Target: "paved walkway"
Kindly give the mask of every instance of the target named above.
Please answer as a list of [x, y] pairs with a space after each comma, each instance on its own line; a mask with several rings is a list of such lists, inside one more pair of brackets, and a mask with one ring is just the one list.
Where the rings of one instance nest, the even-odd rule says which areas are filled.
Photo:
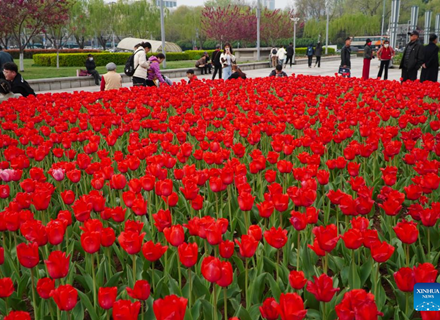
[[[339, 70], [339, 61], [330, 61], [322, 63], [320, 68], [314, 67], [308, 68], [307, 64], [301, 64], [292, 66], [292, 68], [288, 67], [283, 70], [289, 75], [293, 73], [298, 74], [302, 74], [316, 76], [333, 76]], [[266, 77], [270, 74], [272, 68], [262, 68], [264, 69], [249, 70], [245, 71], [246, 75], [251, 78]], [[362, 74], [363, 58], [352, 58], [352, 76], [357, 77], [361, 77]], [[93, 87], [88, 87], [65, 89], [50, 91], [51, 93], [59, 92], [63, 92], [86, 91], [90, 92], [95, 91], [99, 91], [99, 86], [91, 86]], [[389, 80], [399, 80], [402, 72], [396, 67], [389, 70]], [[371, 62], [370, 75], [373, 78], [377, 77], [379, 63], [376, 58]], [[211, 79], [212, 75], [208, 74], [209, 75], [199, 75], [198, 79]], [[173, 83], [186, 78], [172, 78]], [[130, 83], [124, 83], [124, 87], [127, 87], [131, 85]], [[49, 91], [43, 91], [38, 93], [44, 93]]]

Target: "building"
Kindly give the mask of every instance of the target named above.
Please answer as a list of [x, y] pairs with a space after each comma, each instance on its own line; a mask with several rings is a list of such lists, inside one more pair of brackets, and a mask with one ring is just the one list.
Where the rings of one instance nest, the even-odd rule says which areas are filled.
[[270, 10], [275, 10], [275, 0], [263, 0], [263, 3], [262, 1], [263, 6], [269, 9]]
[[[177, 1], [164, 0], [163, 3], [164, 1], [164, 7], [169, 8], [176, 8], [177, 6]], [[156, 5], [159, 6], [160, 6], [160, 0], [156, 0]]]

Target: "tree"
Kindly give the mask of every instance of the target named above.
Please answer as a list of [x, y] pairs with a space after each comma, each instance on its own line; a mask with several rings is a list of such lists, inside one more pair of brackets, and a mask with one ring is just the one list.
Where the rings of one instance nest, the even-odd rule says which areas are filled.
[[69, 21], [68, 28], [69, 32], [75, 39], [80, 49], [84, 49], [86, 37], [90, 35], [90, 27], [88, 21], [90, 21], [90, 18], [86, 9], [87, 7], [87, 0], [77, 0], [71, 7], [69, 13]]
[[59, 52], [63, 47], [67, 41], [70, 36], [66, 27], [59, 25], [55, 25], [57, 26], [49, 26], [46, 30], [45, 28], [44, 32], [46, 36], [52, 44], [52, 45], [56, 50], [57, 55], [56, 64], [57, 69], [59, 69]]
[[29, 0], [25, 1], [7, 0], [0, 0], [0, 7], [2, 8], [0, 12], [0, 30], [8, 30], [17, 43], [20, 51], [20, 71], [24, 71], [23, 59], [24, 57], [24, 50], [34, 36], [43, 31], [45, 27], [61, 25], [67, 21], [68, 13], [69, 0]]
[[274, 46], [277, 40], [283, 38], [288, 38], [291, 36], [293, 28], [293, 23], [290, 19], [291, 16], [293, 16], [293, 11], [285, 12], [286, 11], [276, 10], [272, 11], [266, 8], [264, 8], [261, 15], [261, 39], [271, 46]]

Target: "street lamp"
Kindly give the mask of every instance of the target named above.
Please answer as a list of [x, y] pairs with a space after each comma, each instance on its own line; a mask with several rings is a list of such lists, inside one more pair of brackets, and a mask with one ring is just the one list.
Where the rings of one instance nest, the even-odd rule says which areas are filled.
[[329, 26], [329, 0], [328, 0], [325, 2], [326, 16], [326, 44], [325, 53], [327, 56], [328, 52], [328, 44]]
[[[166, 57], [165, 44], [165, 35], [164, 16], [164, 9], [163, 0], [160, 0], [160, 14], [161, 32], [162, 48], [162, 52]], [[166, 58], [163, 62], [163, 67], [166, 68]]]
[[257, 3], [257, 8], [256, 12], [257, 18], [257, 61], [261, 60], [260, 59], [260, 23], [261, 13], [260, 4], [260, 0], [258, 0]]
[[296, 64], [296, 26], [300, 18], [296, 17], [291, 17], [291, 19], [294, 23], [293, 41], [293, 64]]

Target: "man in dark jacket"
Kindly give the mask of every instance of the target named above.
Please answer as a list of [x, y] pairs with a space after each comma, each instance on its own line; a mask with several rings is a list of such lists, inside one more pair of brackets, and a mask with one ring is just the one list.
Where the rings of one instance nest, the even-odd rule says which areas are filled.
[[351, 39], [349, 36], [345, 41], [345, 45], [341, 50], [341, 63], [340, 68], [345, 69], [351, 69], [351, 62], [350, 58], [351, 52], [350, 45], [351, 47]]
[[217, 44], [216, 46], [216, 50], [212, 53], [212, 57], [211, 59], [212, 63], [214, 66], [214, 70], [212, 78], [212, 80], [214, 80], [218, 71], [219, 75], [219, 79], [222, 79], [222, 65], [220, 61], [221, 52], [220, 47], [221, 46]]
[[0, 46], [0, 72], [3, 71], [3, 65], [6, 63], [10, 62], [14, 62], [12, 56], [8, 53], [2, 50], [4, 49]]
[[269, 75], [269, 77], [288, 77], [288, 76], [283, 70], [282, 72], [282, 67], [281, 65], [277, 65], [274, 71], [273, 69]]
[[90, 54], [89, 54], [85, 64], [85, 66], [87, 70], [87, 72], [93, 76], [95, 80], [95, 84], [98, 85], [100, 84], [101, 77], [100, 77], [99, 73], [96, 69], [96, 64], [95, 64], [93, 56]]
[[421, 82], [426, 81], [438, 82], [438, 76], [439, 62], [438, 57], [439, 49], [437, 45], [438, 39], [437, 35], [431, 33], [429, 41], [430, 40], [428, 45], [424, 49], [424, 62], [422, 66], [421, 79], [420, 77]]
[[286, 56], [287, 56], [286, 63], [286, 67], [289, 62], [290, 59], [290, 67], [292, 67], [294, 51], [293, 49], [293, 45], [291, 42], [287, 48], [286, 49], [286, 53], [287, 51]]
[[307, 47], [306, 52], [306, 54], [308, 58], [308, 67], [311, 68], [313, 56], [314, 55], [314, 51], [313, 44], [311, 44]]
[[315, 53], [316, 61], [314, 67], [318, 66], [319, 69], [320, 67], [320, 65], [322, 53], [322, 46], [321, 42], [318, 42], [315, 49]]
[[402, 82], [409, 80], [413, 81], [417, 79], [417, 75], [418, 69], [422, 66], [424, 57], [423, 47], [419, 41], [419, 33], [416, 31], [412, 31], [414, 32], [409, 33], [410, 37], [410, 41], [405, 48], [400, 65], [400, 69], [402, 69], [402, 75], [401, 73]]
[[29, 85], [22, 77], [20, 73], [18, 73], [18, 68], [16, 64], [12, 62], [8, 62], [3, 65], [3, 74], [5, 78], [11, 86], [11, 91], [14, 93], [20, 94], [25, 97], [31, 95], [35, 95], [34, 91]]

